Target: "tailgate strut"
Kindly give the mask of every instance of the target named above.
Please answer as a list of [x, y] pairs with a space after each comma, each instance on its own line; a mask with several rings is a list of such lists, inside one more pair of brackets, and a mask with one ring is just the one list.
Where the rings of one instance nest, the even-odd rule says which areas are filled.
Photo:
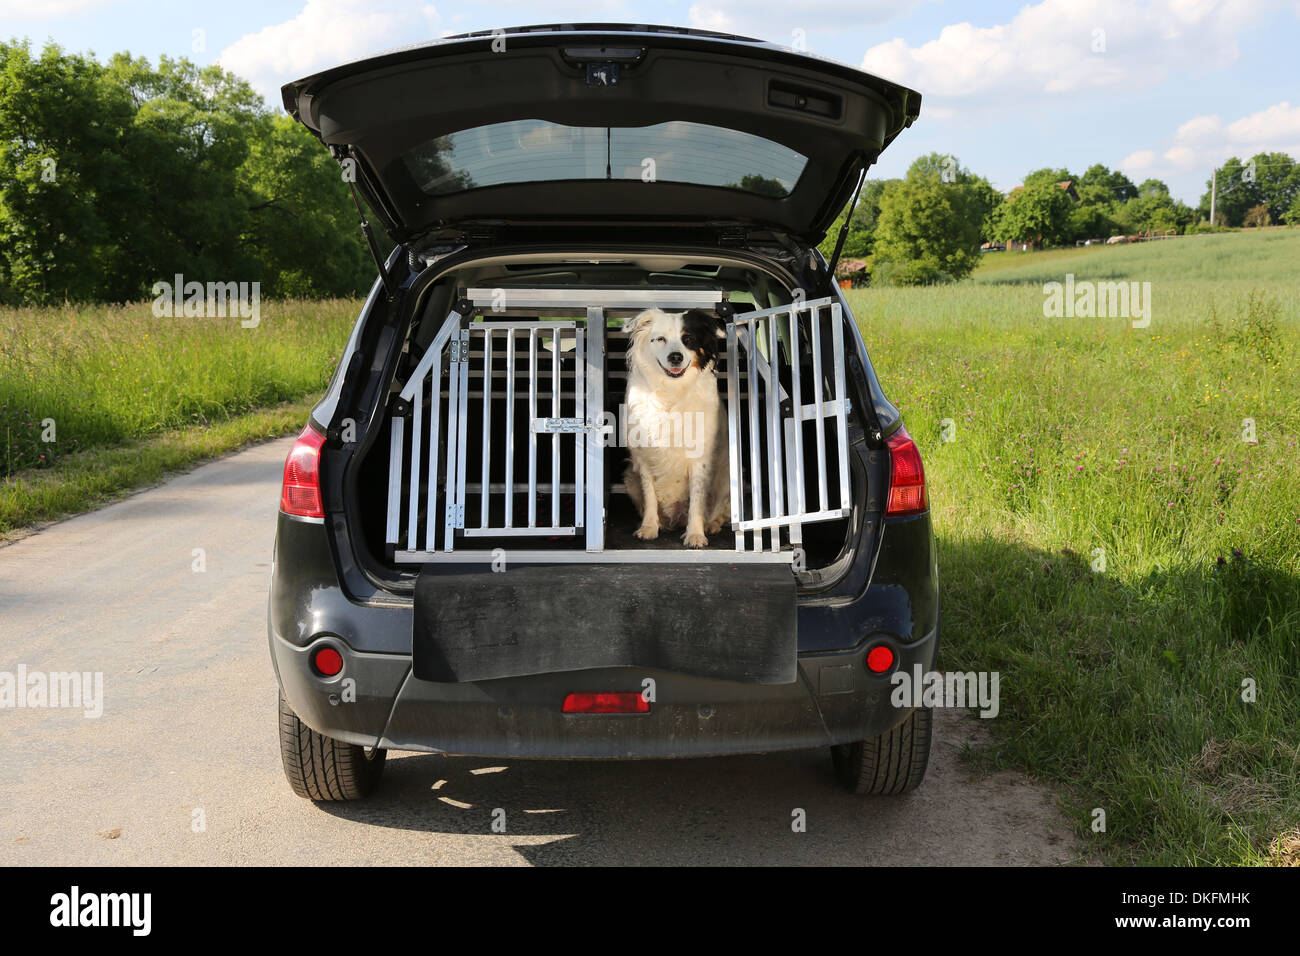
[[839, 232], [832, 256], [828, 266], [827, 293], [833, 294], [835, 279], [835, 272], [850, 226], [853, 213], [866, 177], [868, 167], [864, 166], [845, 216], [844, 222]]
[[[355, 183], [355, 174], [359, 162], [352, 148], [348, 146], [346, 158], [335, 156], [345, 171], [344, 179], [348, 182], [351, 194], [360, 222], [360, 228], [390, 302], [396, 297], [397, 290], [393, 280], [386, 268], [371, 227], [360, 204]], [[345, 164], [350, 160], [353, 164], [350, 171]]]

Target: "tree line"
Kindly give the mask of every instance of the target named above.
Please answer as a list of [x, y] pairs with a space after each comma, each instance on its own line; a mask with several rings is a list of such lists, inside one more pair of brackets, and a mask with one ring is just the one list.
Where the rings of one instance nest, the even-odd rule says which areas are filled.
[[[1221, 167], [1195, 209], [1172, 197], [1166, 184], [1152, 177], [1136, 185], [1123, 173], [1095, 163], [1079, 176], [1064, 168], [1042, 168], [1026, 174], [1023, 184], [1003, 195], [984, 178], [961, 166], [955, 156], [933, 153], [915, 160], [902, 179], [866, 180], [851, 218], [841, 258], [862, 260], [871, 282], [890, 284], [927, 284], [963, 278], [975, 268], [983, 243], [1031, 243], [1038, 247], [1067, 245], [1114, 236], [1186, 234], [1281, 223], [1300, 225], [1300, 165], [1284, 152], [1261, 153], [1244, 161], [1234, 156]], [[821, 247], [828, 255], [844, 223], [843, 213]]]
[[152, 284], [183, 273], [187, 279], [260, 282], [262, 294], [277, 296], [351, 296], [369, 287], [375, 270], [359, 237], [356, 214], [339, 166], [300, 124], [272, 112], [246, 82], [216, 66], [202, 67], [163, 56], [156, 65], [121, 53], [104, 63], [48, 45], [37, 56], [26, 41], [0, 42], [0, 304], [34, 304], [69, 301], [133, 301], [149, 298]]
[[[36, 55], [27, 41], [0, 42], [0, 304], [36, 304], [69, 301], [133, 301], [150, 298], [153, 284], [179, 274], [202, 281], [258, 282], [266, 296], [352, 296], [367, 289], [375, 275], [340, 167], [305, 128], [267, 105], [245, 81], [219, 68], [163, 57], [154, 64], [119, 53], [105, 63], [48, 44]], [[1098, 163], [1079, 176], [1064, 168], [1034, 170], [1006, 196], [950, 156], [932, 153], [915, 161], [902, 179], [868, 180], [852, 216], [842, 257], [864, 260], [871, 282], [914, 284], [959, 279], [974, 269], [982, 242], [1024, 241], [1055, 246], [1119, 234], [1189, 232], [1280, 222], [1300, 224], [1300, 167], [1283, 153], [1262, 153], [1246, 161], [1233, 157], [1219, 170], [1212, 223], [1210, 187], [1195, 210], [1172, 198], [1166, 185], [1153, 178], [1138, 184]], [[822, 247], [828, 253], [844, 221], [841, 216]]]

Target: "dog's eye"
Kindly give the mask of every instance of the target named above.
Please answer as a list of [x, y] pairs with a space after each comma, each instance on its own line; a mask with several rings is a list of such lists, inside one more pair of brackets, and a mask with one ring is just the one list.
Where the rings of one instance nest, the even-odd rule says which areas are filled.
[[684, 334], [681, 338], [683, 346], [689, 349], [694, 348], [694, 340], [692, 336], [688, 334]]
[[661, 344], [666, 342], [666, 337], [661, 336], [651, 340], [657, 344]]

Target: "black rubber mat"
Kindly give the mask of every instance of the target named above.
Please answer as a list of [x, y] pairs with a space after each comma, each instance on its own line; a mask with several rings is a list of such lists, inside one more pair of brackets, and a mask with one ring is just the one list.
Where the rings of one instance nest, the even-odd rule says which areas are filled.
[[613, 564], [510, 568], [500, 573], [421, 574], [416, 584], [413, 635], [413, 673], [418, 680], [464, 682], [617, 666], [643, 667], [747, 683], [780, 684], [796, 681], [796, 611], [794, 578], [788, 565], [668, 564]]

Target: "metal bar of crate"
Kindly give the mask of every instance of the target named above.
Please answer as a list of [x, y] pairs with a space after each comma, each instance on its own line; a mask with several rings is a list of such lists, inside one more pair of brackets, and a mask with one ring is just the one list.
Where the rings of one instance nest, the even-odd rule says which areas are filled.
[[[412, 448], [411, 471], [413, 477], [418, 475], [420, 469], [421, 451], [423, 400], [423, 388], [415, 390], [412, 406]], [[410, 551], [415, 549], [418, 530], [418, 516], [419, 496], [416, 490], [419, 486], [413, 481], [408, 507], [407, 544]], [[427, 520], [432, 523], [432, 516], [426, 516]], [[437, 405], [434, 409], [434, 419], [437, 414]]]
[[813, 365], [815, 414], [817, 426], [816, 433], [818, 460], [818, 510], [825, 509], [827, 502], [825, 428], [823, 407], [824, 403], [824, 381], [822, 373], [820, 326], [821, 322], [819, 310], [815, 307], [810, 310], [810, 324]]
[[[575, 353], [574, 366], [575, 386], [574, 391], [575, 417], [585, 423], [591, 424], [586, 412], [585, 379], [585, 342], [586, 336], [585, 329], [575, 331]], [[584, 526], [584, 459], [589, 433], [585, 432], [574, 435], [574, 515], [575, 525], [580, 528]]]
[[[460, 370], [463, 360], [460, 356], [461, 333], [459, 329], [452, 339], [452, 351], [448, 364], [448, 425], [446, 441], [445, 498], [443, 521], [444, 532], [443, 551], [454, 551], [454, 510], [458, 502], [456, 483], [456, 465], [460, 446], [457, 433], [453, 433], [453, 425], [459, 418], [461, 377]], [[434, 513], [428, 515], [428, 524], [432, 525], [438, 520]]]
[[[757, 380], [757, 366], [756, 329], [751, 324], [747, 351], [748, 367], [750, 387], [748, 399], [749, 436], [750, 452], [750, 474], [752, 515], [756, 518], [764, 514], [762, 487], [763, 483], [760, 463], [758, 411], [759, 399], [759, 389], [755, 384]], [[762, 533], [755, 533], [754, 551], [762, 551]]]
[[847, 444], [846, 399], [846, 379], [844, 365], [844, 349], [841, 306], [837, 303], [832, 303], [830, 308], [833, 340], [833, 359], [835, 379], [835, 391], [838, 402], [836, 413], [838, 463], [839, 467], [840, 503], [841, 509], [849, 509], [850, 503]]
[[[506, 289], [507, 313], [511, 311], [577, 307], [605, 309], [658, 307], [665, 310], [713, 307], [726, 298], [726, 293], [717, 290], [685, 289], [666, 287], [635, 289], [570, 288]], [[499, 290], [490, 288], [472, 288], [467, 290], [466, 296], [475, 307], [493, 308]]]
[[[586, 501], [586, 549], [588, 553], [604, 551], [604, 435], [598, 430], [585, 435], [587, 492]], [[586, 407], [590, 416], [596, 417], [604, 407], [604, 349], [605, 319], [603, 307], [589, 305], [586, 310]]]
[[[552, 491], [550, 495], [552, 516], [551, 525], [558, 526], [560, 515], [560, 500], [558, 490], [560, 479], [560, 433], [552, 433], [551, 443]], [[559, 382], [561, 339], [559, 330], [552, 330], [552, 363], [551, 400], [552, 416], [558, 418], [560, 414], [560, 399]]]
[[[802, 471], [797, 468], [793, 456], [787, 455], [785, 459], [786, 468], [788, 502], [791, 515], [800, 515], [800, 520], [793, 521], [788, 528], [789, 541], [792, 547], [799, 548], [802, 543], [802, 523], [805, 509], [801, 503], [802, 493]], [[793, 447], [802, 424], [792, 418], [786, 418], [784, 422], [787, 448]]]
[[482, 400], [483, 404], [482, 427], [481, 481], [480, 508], [480, 527], [487, 527], [489, 522], [490, 496], [489, 490], [490, 480], [491, 449], [492, 359], [492, 330], [489, 326], [484, 332]]
[[472, 528], [463, 530], [466, 537], [509, 537], [532, 536], [572, 536], [576, 530], [573, 526], [560, 526], [556, 525], [531, 528]]
[[465, 527], [465, 510], [467, 503], [465, 491], [468, 452], [467, 431], [469, 417], [468, 400], [468, 387], [470, 367], [469, 346], [471, 331], [467, 329], [461, 333], [461, 361], [459, 367], [459, 393], [457, 446], [456, 489], [455, 507], [448, 514], [447, 545], [449, 550], [454, 537], [454, 529]]
[[515, 330], [506, 329], [506, 428], [505, 457], [504, 525], [508, 528], [513, 526], [513, 504], [515, 441], [514, 416], [515, 394]]
[[528, 414], [529, 427], [528, 431], [529, 447], [528, 470], [528, 528], [536, 528], [537, 482], [536, 478], [537, 448], [536, 434], [531, 424], [537, 413], [537, 329], [532, 327], [529, 331], [528, 381], [529, 385]]
[[[727, 324], [727, 406], [729, 437], [729, 454], [730, 510], [732, 529], [736, 529], [736, 522], [743, 520], [743, 487], [740, 476], [739, 361], [737, 326], [734, 322]], [[745, 551], [746, 535], [738, 530], [735, 534], [735, 550]]]
[[[769, 495], [772, 516], [779, 519], [784, 513], [784, 503], [782, 437], [780, 401], [777, 392], [779, 381], [780, 351], [778, 313], [772, 313], [766, 319], [768, 335], [769, 360], [772, 376], [768, 389], [769, 469], [770, 476]], [[771, 551], [780, 550], [780, 533], [778, 525], [771, 529]]]
[[[799, 345], [799, 321], [797, 308], [792, 306], [789, 313], [789, 329], [791, 364], [791, 388], [793, 395], [792, 410], [793, 418], [790, 422], [794, 448], [793, 471], [790, 479], [794, 493], [793, 512], [802, 515], [806, 510], [804, 478], [803, 426], [798, 414], [803, 400], [802, 394], [800, 350]], [[791, 542], [795, 543], [792, 533]], [[795, 524], [791, 529], [799, 527]]]
[[[735, 563], [737, 559], [735, 552], [728, 549], [704, 549], [665, 548], [655, 549], [593, 551], [570, 549], [542, 550], [511, 550], [509, 557], [511, 564], [564, 564], [569, 563], [592, 564], [716, 564]], [[450, 563], [465, 564], [474, 561], [486, 561], [491, 557], [489, 552], [439, 552], [431, 553], [398, 551], [394, 559], [400, 563]], [[790, 564], [794, 559], [794, 552], [786, 550], [778, 552], [760, 552], [747, 554], [745, 563]]]
[[[386, 534], [386, 542], [395, 546], [399, 533], [402, 479], [402, 467], [404, 450], [405, 420], [397, 415], [391, 418], [390, 433], [389, 489]], [[413, 497], [418, 494], [418, 489], [410, 489], [409, 494]]]

